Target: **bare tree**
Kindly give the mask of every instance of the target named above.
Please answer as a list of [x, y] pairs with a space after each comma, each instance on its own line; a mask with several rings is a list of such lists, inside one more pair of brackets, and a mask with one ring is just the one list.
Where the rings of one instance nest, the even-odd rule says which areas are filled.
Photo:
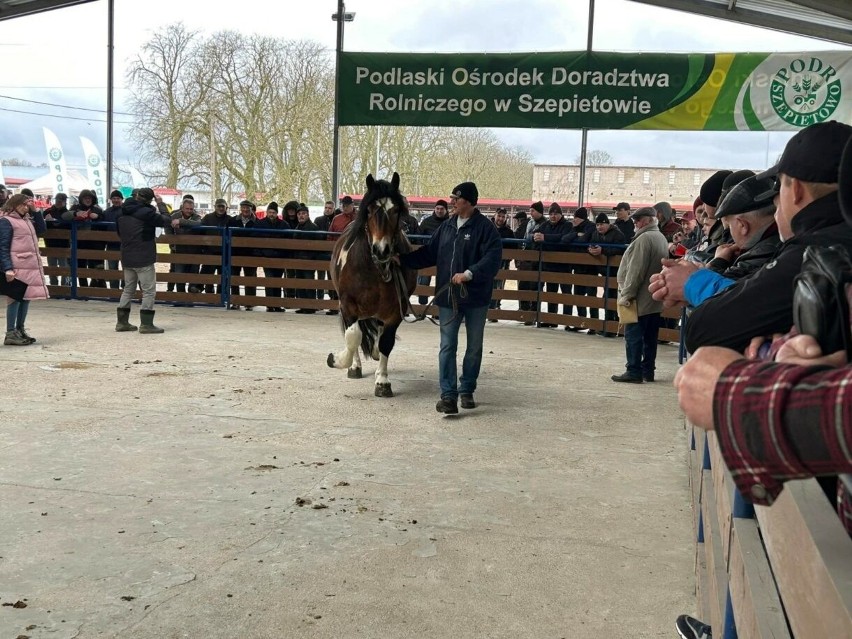
[[[213, 194], [244, 191], [249, 198], [321, 200], [338, 195], [331, 192], [332, 121], [334, 98], [332, 61], [328, 52], [317, 42], [293, 41], [226, 31], [204, 37], [189, 31], [180, 23], [161, 31], [144, 48], [130, 69], [131, 105], [137, 118], [131, 132], [145, 161], [167, 186], [176, 187], [181, 182], [212, 189]], [[532, 184], [531, 157], [521, 149], [509, 149], [489, 130], [424, 127], [354, 127], [341, 128], [341, 192], [358, 193], [364, 189], [364, 177], [373, 171], [380, 178], [398, 170], [409, 194], [446, 194], [459, 181], [474, 179], [490, 197], [529, 197]]]
[[[586, 155], [586, 166], [609, 166], [614, 164], [612, 155], [605, 150], [593, 149], [591, 150], [587, 150]], [[581, 156], [577, 156], [575, 161], [578, 165], [581, 160]]]

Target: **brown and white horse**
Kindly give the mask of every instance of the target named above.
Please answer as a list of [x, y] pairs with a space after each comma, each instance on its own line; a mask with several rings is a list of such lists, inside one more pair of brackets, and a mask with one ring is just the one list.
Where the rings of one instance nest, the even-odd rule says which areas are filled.
[[356, 217], [339, 238], [333, 250], [330, 267], [331, 277], [338, 293], [345, 348], [337, 354], [330, 353], [326, 363], [333, 368], [348, 368], [348, 378], [358, 378], [362, 376], [359, 345], [367, 357], [371, 357], [379, 362], [375, 375], [375, 395], [379, 397], [393, 397], [393, 392], [387, 374], [387, 363], [395, 342], [396, 331], [409, 308], [409, 298], [416, 285], [416, 271], [401, 267], [393, 258], [412, 249], [400, 226], [400, 216], [407, 208], [399, 189], [400, 177], [395, 172], [391, 181], [376, 180], [369, 174], [366, 180], [367, 191], [362, 200]]

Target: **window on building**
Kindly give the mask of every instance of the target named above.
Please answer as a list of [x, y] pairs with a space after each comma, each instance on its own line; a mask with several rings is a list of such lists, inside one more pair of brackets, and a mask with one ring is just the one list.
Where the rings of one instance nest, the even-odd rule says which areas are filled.
[[674, 185], [675, 183], [676, 178], [676, 174], [674, 171], [670, 171], [668, 175], [668, 184], [670, 185]]
[[701, 184], [701, 177], [700, 173], [695, 172], [693, 180], [693, 185], [696, 186], [700, 186]]
[[617, 180], [618, 184], [623, 184], [625, 180], [625, 172], [622, 168], [618, 171]]
[[569, 170], [567, 174], [567, 178], [568, 182], [573, 182], [574, 180], [574, 170], [572, 169], [570, 170]]
[[600, 182], [600, 178], [601, 170], [599, 169], [594, 169], [593, 174], [593, 181], [594, 183], [598, 183]]
[[550, 169], [544, 169], [542, 172], [542, 181], [545, 182], [549, 182], [550, 176]]
[[649, 170], [645, 170], [644, 172], [643, 170], [643, 184], [647, 184], [646, 185], [650, 183], [650, 172]]

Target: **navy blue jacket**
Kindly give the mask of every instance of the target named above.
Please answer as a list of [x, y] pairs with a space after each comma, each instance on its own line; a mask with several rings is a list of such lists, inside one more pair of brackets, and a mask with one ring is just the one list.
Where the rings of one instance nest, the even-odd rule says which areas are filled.
[[[458, 229], [456, 217], [452, 217], [440, 225], [430, 238], [429, 242], [421, 248], [408, 254], [399, 256], [403, 266], [416, 269], [426, 268], [437, 265], [436, 288], [440, 290], [449, 283], [453, 275], [468, 270], [473, 274], [473, 279], [466, 283], [467, 297], [456, 296], [458, 305], [476, 307], [488, 305], [491, 299], [494, 278], [500, 268], [502, 256], [502, 245], [500, 235], [492, 222], [475, 209], [473, 214], [462, 227]], [[437, 297], [435, 303], [442, 307], [452, 307], [448, 288]]]

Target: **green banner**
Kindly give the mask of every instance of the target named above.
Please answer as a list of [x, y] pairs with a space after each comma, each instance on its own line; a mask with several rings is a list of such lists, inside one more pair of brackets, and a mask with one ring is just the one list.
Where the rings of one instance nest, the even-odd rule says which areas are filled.
[[806, 53], [734, 53], [694, 54], [573, 52], [492, 54], [453, 54], [341, 53], [338, 92], [340, 102], [339, 125], [381, 125], [682, 130], [794, 130], [829, 119], [852, 123], [852, 53], [835, 51]]

